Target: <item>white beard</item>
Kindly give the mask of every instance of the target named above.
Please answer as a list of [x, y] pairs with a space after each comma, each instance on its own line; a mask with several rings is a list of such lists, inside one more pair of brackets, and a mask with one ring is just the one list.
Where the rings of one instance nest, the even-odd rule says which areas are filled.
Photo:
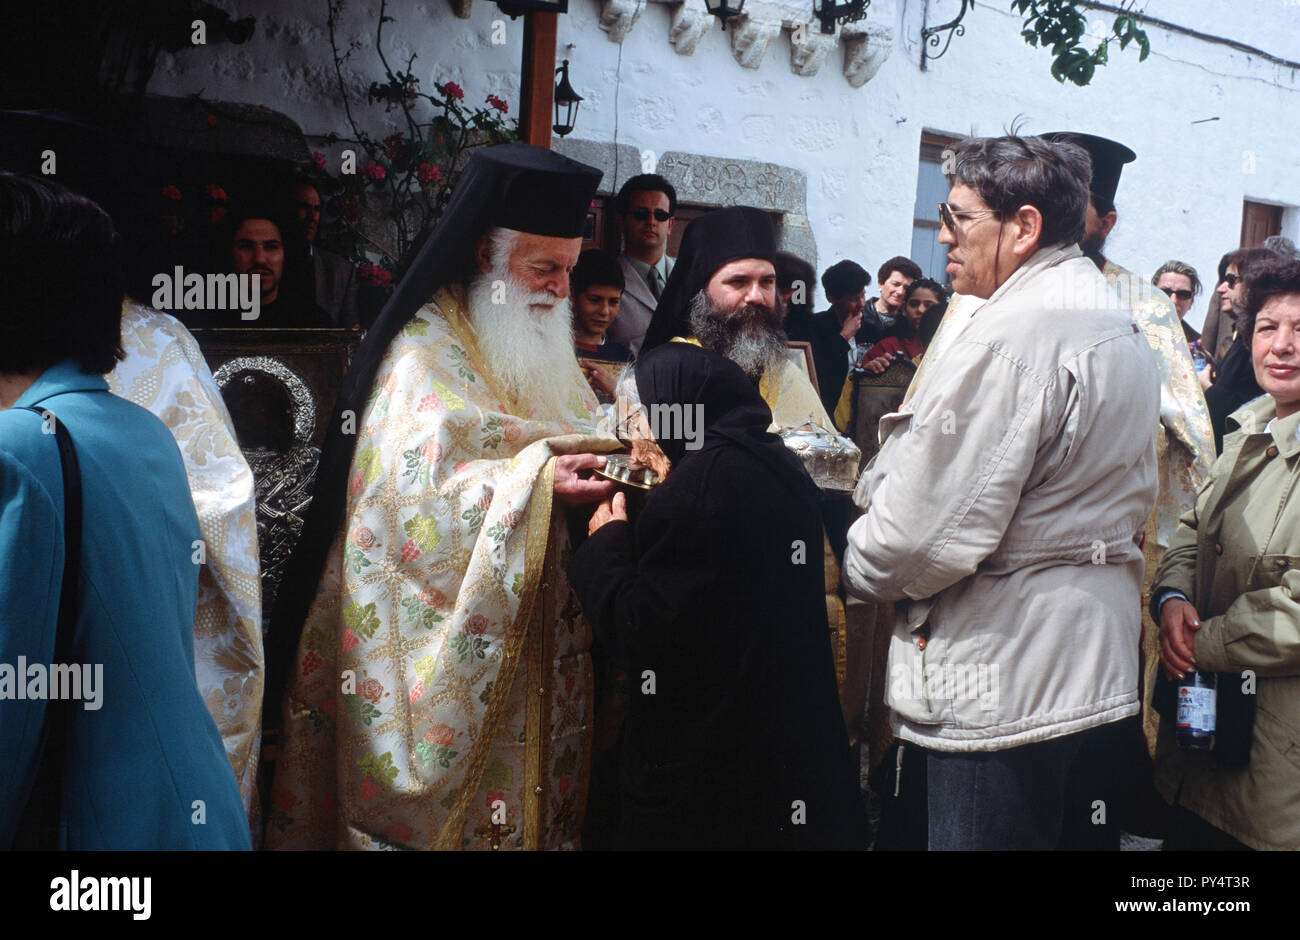
[[[533, 416], [542, 420], [559, 420], [571, 414], [569, 402], [574, 390], [581, 387], [581, 374], [577, 367], [573, 341], [571, 305], [567, 299], [558, 300], [548, 292], [531, 293], [510, 275], [505, 264], [498, 264], [473, 280], [468, 289], [468, 316], [474, 328], [486, 369], [528, 413], [519, 417]], [[504, 284], [499, 290], [495, 285], [498, 281]]]

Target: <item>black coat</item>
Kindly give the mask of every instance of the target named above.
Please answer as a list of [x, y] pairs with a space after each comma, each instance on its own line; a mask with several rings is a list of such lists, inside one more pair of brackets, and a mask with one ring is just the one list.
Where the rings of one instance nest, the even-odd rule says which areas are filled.
[[848, 355], [851, 347], [841, 334], [842, 325], [832, 309], [813, 314], [811, 327], [814, 364], [816, 369], [819, 395], [828, 415], [833, 416], [849, 371]]
[[1226, 418], [1243, 405], [1264, 393], [1256, 381], [1249, 341], [1239, 334], [1218, 365], [1218, 374], [1214, 383], [1206, 392], [1205, 396], [1215, 438], [1216, 453], [1222, 453], [1223, 438], [1226, 432]]
[[763, 450], [782, 445], [760, 428], [751, 443], [706, 436], [706, 447], [681, 459], [648, 498], [634, 522], [608, 522], [574, 552], [569, 577], [598, 635], [628, 672], [629, 698], [620, 771], [621, 805], [615, 847], [630, 849], [866, 849], [866, 822], [836, 689], [824, 598], [821, 525], [814, 486], [787, 452]]

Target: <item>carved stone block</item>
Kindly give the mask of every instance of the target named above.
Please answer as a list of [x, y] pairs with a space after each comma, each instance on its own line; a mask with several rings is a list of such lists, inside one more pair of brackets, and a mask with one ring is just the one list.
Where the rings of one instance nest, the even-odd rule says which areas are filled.
[[700, 40], [708, 29], [716, 22], [714, 17], [707, 12], [702, 0], [688, 0], [674, 9], [670, 25], [670, 41], [678, 54], [685, 55], [693, 54]]
[[620, 44], [639, 18], [643, 5], [635, 0], [601, 0], [601, 7], [599, 23], [600, 27], [607, 32], [609, 40]]

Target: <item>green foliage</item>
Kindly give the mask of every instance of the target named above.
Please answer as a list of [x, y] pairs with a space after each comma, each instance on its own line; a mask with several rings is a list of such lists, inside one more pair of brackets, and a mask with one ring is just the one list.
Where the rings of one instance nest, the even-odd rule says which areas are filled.
[[1079, 9], [1078, 0], [1012, 0], [1011, 8], [1025, 18], [1021, 35], [1030, 46], [1048, 48], [1054, 57], [1050, 73], [1059, 82], [1069, 81], [1080, 86], [1089, 85], [1097, 67], [1107, 64], [1109, 43], [1118, 40], [1121, 51], [1134, 42], [1140, 48], [1139, 61], [1144, 61], [1151, 51], [1147, 34], [1139, 26], [1140, 16], [1132, 12], [1132, 0], [1128, 0], [1112, 24], [1112, 34], [1091, 51], [1083, 45], [1087, 30], [1087, 18]]

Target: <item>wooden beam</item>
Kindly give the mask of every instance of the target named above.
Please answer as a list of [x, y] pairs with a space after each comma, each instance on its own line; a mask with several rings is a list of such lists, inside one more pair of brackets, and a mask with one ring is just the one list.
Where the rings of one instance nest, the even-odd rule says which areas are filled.
[[549, 149], [552, 136], [558, 14], [553, 12], [530, 11], [523, 14], [525, 19], [521, 74], [520, 136], [524, 142]]

